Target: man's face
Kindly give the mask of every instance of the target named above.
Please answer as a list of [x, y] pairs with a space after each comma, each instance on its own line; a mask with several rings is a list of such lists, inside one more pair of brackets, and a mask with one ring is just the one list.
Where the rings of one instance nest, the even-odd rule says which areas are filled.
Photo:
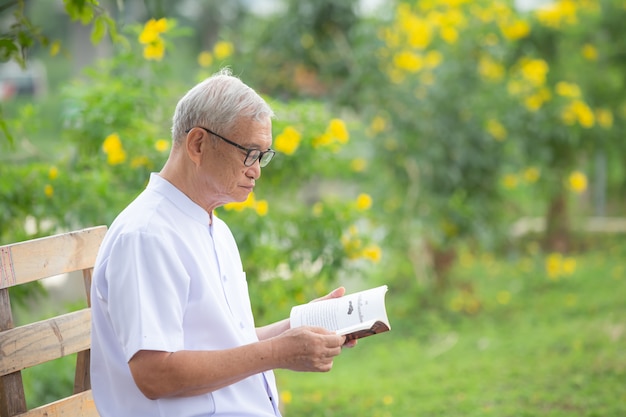
[[[202, 182], [203, 193], [209, 204], [217, 206], [232, 202], [240, 202], [245, 201], [254, 188], [255, 182], [261, 175], [261, 168], [258, 160], [250, 166], [244, 166], [247, 152], [205, 131], [207, 146], [200, 166]], [[214, 132], [245, 148], [263, 151], [268, 150], [272, 143], [271, 120], [268, 118], [262, 122], [244, 119], [237, 124], [236, 128], [229, 132]]]

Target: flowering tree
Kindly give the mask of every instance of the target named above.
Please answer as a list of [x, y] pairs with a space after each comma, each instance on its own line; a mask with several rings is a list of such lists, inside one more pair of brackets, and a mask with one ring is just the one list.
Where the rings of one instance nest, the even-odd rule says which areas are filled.
[[341, 98], [370, 119], [375, 171], [387, 179], [371, 184], [380, 188], [374, 193], [385, 202], [383, 215], [395, 219], [389, 223], [389, 245], [405, 252], [417, 275], [421, 274], [423, 237], [441, 277], [454, 258], [454, 247], [465, 240], [493, 243], [494, 232], [514, 219], [510, 216], [522, 213], [508, 191], [524, 183], [546, 199], [548, 244], [565, 249], [567, 223], [564, 208], [570, 191], [579, 193], [586, 189], [590, 152], [599, 149], [619, 149], [624, 103], [621, 93], [624, 89], [623, 30], [617, 23], [624, 20], [625, 9], [620, 1], [590, 2], [558, 1], [544, 8], [529, 12], [516, 11], [511, 2], [497, 1], [435, 0], [415, 2], [400, 2], [390, 21], [379, 27], [375, 35], [365, 27], [354, 34], [348, 62], [359, 62], [362, 70], [353, 72], [346, 83], [357, 87]]
[[516, 149], [522, 157], [519, 161], [540, 167], [543, 179], [538, 183], [549, 198], [546, 213], [547, 235], [546, 243], [550, 249], [567, 250], [569, 245], [568, 192], [582, 193], [587, 189], [587, 172], [592, 167], [593, 157], [599, 153], [606, 154], [624, 149], [621, 137], [625, 118], [623, 92], [626, 85], [625, 64], [620, 55], [624, 47], [624, 30], [621, 23], [626, 16], [626, 7], [619, 1], [589, 2], [577, 2], [561, 0], [524, 16], [529, 32], [509, 51], [506, 77], [501, 77], [511, 105], [500, 108], [500, 118], [514, 137]]

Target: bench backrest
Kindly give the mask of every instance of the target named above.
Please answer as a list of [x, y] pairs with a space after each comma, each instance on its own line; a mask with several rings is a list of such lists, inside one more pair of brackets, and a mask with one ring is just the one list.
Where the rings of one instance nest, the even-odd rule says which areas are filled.
[[[98, 226], [68, 233], [0, 246], [0, 417], [69, 416], [98, 417], [91, 393], [89, 368], [90, 356], [90, 290], [92, 273], [97, 253], [106, 231], [106, 226]], [[14, 325], [8, 288], [53, 276], [82, 270], [84, 281], [88, 308], [18, 327]], [[77, 360], [73, 395], [43, 406], [27, 410], [21, 370], [69, 355], [77, 352]]]

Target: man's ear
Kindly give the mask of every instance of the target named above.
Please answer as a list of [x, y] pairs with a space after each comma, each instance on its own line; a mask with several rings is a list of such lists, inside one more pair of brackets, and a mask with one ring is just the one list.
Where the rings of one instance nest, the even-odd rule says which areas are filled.
[[187, 135], [185, 139], [185, 143], [187, 154], [191, 160], [195, 165], [199, 165], [202, 159], [202, 153], [204, 149], [205, 142], [203, 140], [204, 135], [200, 129], [192, 129]]

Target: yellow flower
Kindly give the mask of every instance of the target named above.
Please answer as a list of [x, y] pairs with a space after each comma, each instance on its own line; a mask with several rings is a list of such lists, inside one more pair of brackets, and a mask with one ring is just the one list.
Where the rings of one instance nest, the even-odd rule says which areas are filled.
[[577, 117], [578, 122], [582, 127], [589, 128], [593, 127], [595, 124], [595, 115], [589, 106], [581, 100], [578, 100], [573, 103], [573, 110]]
[[606, 129], [610, 129], [613, 125], [613, 114], [611, 110], [609, 109], [600, 108], [596, 110], [596, 117], [598, 124], [602, 127]]
[[242, 202], [234, 202], [228, 203], [224, 205], [224, 209], [228, 211], [232, 210], [235, 211], [240, 212], [247, 208], [255, 210], [258, 215], [263, 216], [267, 215], [268, 209], [268, 204], [266, 200], [256, 200], [255, 192], [251, 192], [248, 196], [246, 200]]
[[154, 31], [158, 33], [163, 33], [167, 31], [168, 27], [168, 23], [166, 18], [161, 18], [158, 20], [154, 21], [154, 19], [150, 20]]
[[145, 45], [150, 44], [156, 41], [160, 38], [159, 33], [155, 31], [148, 28], [148, 24], [146, 24], [138, 39], [141, 44]]
[[557, 29], [559, 29], [563, 23], [569, 24], [573, 24], [577, 23], [576, 10], [576, 4], [571, 0], [559, 0], [545, 7], [538, 9], [535, 13], [539, 20], [543, 25]]
[[422, 69], [423, 65], [423, 60], [421, 56], [413, 52], [409, 51], [402, 51], [404, 52], [397, 53], [394, 57], [394, 63], [397, 68], [408, 71], [413, 73], [417, 72]]
[[420, 17], [409, 11], [400, 11], [399, 9], [398, 17], [400, 29], [407, 34], [406, 35], [408, 44], [411, 48], [426, 49], [431, 42], [432, 36], [431, 26], [428, 21]]
[[170, 146], [170, 142], [168, 140], [162, 139], [160, 139], [155, 142], [155, 149], [159, 152], [165, 152], [169, 150]]
[[279, 152], [289, 155], [291, 155], [295, 152], [298, 147], [301, 140], [301, 135], [296, 129], [291, 126], [287, 126], [276, 138], [274, 142], [274, 149]]
[[505, 127], [498, 121], [494, 119], [487, 120], [486, 130], [494, 139], [498, 141], [502, 141], [506, 139], [508, 133]]
[[517, 187], [519, 181], [518, 180], [517, 176], [514, 174], [507, 174], [503, 177], [502, 182], [503, 186], [508, 189], [513, 189]]
[[313, 139], [312, 144], [313, 148], [316, 148], [329, 145], [334, 141], [332, 137], [329, 133], [325, 133]]
[[558, 280], [561, 274], [562, 262], [562, 255], [559, 253], [552, 253], [546, 258], [545, 263], [545, 268], [549, 279], [554, 280]]
[[350, 166], [351, 170], [355, 172], [362, 172], [366, 169], [367, 163], [366, 159], [360, 158], [356, 158], [351, 161]]
[[357, 210], [362, 211], [368, 210], [371, 207], [372, 203], [372, 198], [368, 194], [362, 193], [360, 194], [359, 194], [356, 200], [356, 204]]
[[574, 258], [568, 257], [563, 260], [562, 265], [562, 271], [564, 275], [571, 275], [575, 272], [576, 268], [576, 259]]
[[362, 253], [362, 257], [369, 260], [374, 263], [379, 263], [382, 257], [382, 251], [380, 247], [376, 245], [371, 245], [363, 249]]
[[213, 52], [217, 60], [222, 60], [232, 55], [234, 48], [233, 44], [231, 42], [223, 41], [219, 41], [214, 45]]
[[292, 394], [290, 391], [286, 390], [285, 390], [280, 392], [280, 398], [282, 403], [286, 404], [290, 404], [292, 401]]
[[539, 179], [540, 175], [540, 170], [536, 167], [529, 167], [524, 170], [523, 176], [527, 183], [533, 183], [535, 182]]
[[213, 57], [211, 53], [207, 51], [204, 51], [199, 54], [197, 59], [198, 63], [201, 67], [206, 68], [212, 65], [213, 61]]
[[124, 162], [126, 158], [126, 153], [123, 148], [121, 141], [117, 133], [113, 133], [106, 137], [103, 143], [102, 149], [107, 156], [107, 162], [111, 165], [116, 165]]
[[598, 58], [598, 52], [596, 48], [596, 47], [591, 44], [588, 43], [582, 46], [582, 56], [586, 59], [590, 61], [596, 61]]
[[145, 46], [143, 51], [143, 55], [145, 59], [150, 60], [161, 61], [165, 53], [165, 43], [160, 37], [158, 39], [151, 43]]
[[450, 44], [455, 44], [458, 39], [458, 31], [453, 27], [448, 26], [446, 27], [442, 27], [440, 31], [440, 35], [443, 40], [447, 43]]
[[261, 200], [257, 201], [254, 207], [254, 208], [256, 212], [259, 216], [266, 216], [268, 212], [268, 202], [265, 200]]
[[59, 53], [61, 46], [61, 42], [58, 40], [54, 40], [50, 46], [50, 56], [55, 56]]
[[577, 98], [581, 97], [581, 90], [577, 84], [562, 81], [557, 83], [555, 89], [558, 95], [565, 97], [573, 98]]
[[55, 166], [51, 166], [48, 173], [48, 176], [50, 180], [54, 180], [58, 177], [59, 173], [58, 168]]
[[150, 44], [156, 42], [160, 38], [159, 35], [167, 31], [168, 22], [165, 18], [158, 19], [160, 20], [151, 19], [147, 21], [138, 39], [141, 44]]
[[506, 25], [501, 25], [500, 29], [505, 37], [509, 40], [514, 41], [526, 37], [530, 32], [530, 28], [529, 24], [525, 21], [521, 20], [516, 20], [510, 24]]
[[579, 171], [572, 172], [568, 178], [568, 185], [569, 189], [576, 193], [580, 193], [584, 192], [587, 188], [587, 178], [585, 174]]
[[431, 50], [430, 52], [429, 50], [425, 56], [424, 61], [425, 65], [430, 68], [434, 68], [438, 67], [443, 60], [443, 56], [442, 53], [436, 50]]
[[387, 405], [391, 405], [393, 402], [394, 401], [393, 396], [389, 395], [385, 395], [383, 398], [383, 404], [389, 406]]
[[102, 148], [105, 153], [113, 152], [122, 149], [122, 145], [121, 140], [118, 134], [116, 133], [112, 133], [105, 138]]
[[534, 112], [538, 111], [546, 100], [546, 95], [542, 94], [539, 92], [529, 96], [524, 99], [524, 104], [526, 108], [530, 111]]
[[381, 116], [375, 116], [372, 121], [370, 125], [370, 127], [371, 131], [375, 134], [379, 133], [385, 130], [386, 126], [387, 123], [385, 118]]
[[533, 85], [538, 87], [545, 84], [547, 74], [549, 70], [549, 67], [546, 61], [539, 59], [525, 59], [521, 61], [521, 67], [520, 69], [523, 77]]
[[349, 133], [343, 120], [335, 118], [330, 121], [328, 128], [328, 133], [340, 143], [345, 144], [349, 139]]
[[44, 193], [46, 196], [46, 197], [50, 198], [53, 196], [54, 192], [54, 188], [50, 184], [46, 184], [44, 188]]
[[113, 165], [117, 165], [123, 163], [126, 159], [126, 153], [123, 149], [119, 149], [108, 153], [107, 156], [107, 160], [108, 164]]

